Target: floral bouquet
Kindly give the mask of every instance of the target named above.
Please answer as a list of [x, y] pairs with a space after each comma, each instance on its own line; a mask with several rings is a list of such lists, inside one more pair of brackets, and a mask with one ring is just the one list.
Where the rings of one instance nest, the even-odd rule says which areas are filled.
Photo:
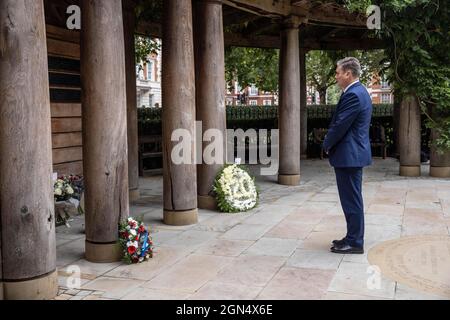
[[75, 195], [75, 191], [72, 186], [72, 185], [69, 180], [64, 177], [60, 177], [55, 181], [54, 186], [54, 192], [55, 200], [58, 201], [66, 201], [73, 197], [74, 193]]
[[218, 204], [219, 209], [223, 212], [234, 213], [247, 211], [252, 209], [257, 206], [259, 198], [259, 194], [257, 186], [255, 185], [255, 181], [246, 170], [241, 166], [236, 164], [225, 166], [225, 168], [218, 174], [214, 183], [214, 190]]
[[66, 181], [71, 185], [75, 192], [72, 197], [78, 200], [81, 200], [82, 195], [84, 191], [84, 180], [83, 176], [77, 175], [71, 175], [67, 176], [64, 176], [60, 178]]
[[130, 217], [128, 220], [121, 222], [119, 226], [119, 241], [124, 253], [123, 259], [126, 263], [131, 264], [140, 263], [149, 259], [153, 257], [153, 249], [152, 247], [153, 243], [148, 230], [143, 223], [134, 219]]
[[64, 224], [68, 227], [70, 227], [69, 221], [72, 216], [79, 214], [84, 214], [83, 209], [81, 204], [82, 200], [82, 194], [84, 189], [83, 184], [83, 179], [81, 176], [73, 175], [67, 176], [61, 176], [54, 181], [54, 189], [55, 209], [56, 221], [58, 226]]

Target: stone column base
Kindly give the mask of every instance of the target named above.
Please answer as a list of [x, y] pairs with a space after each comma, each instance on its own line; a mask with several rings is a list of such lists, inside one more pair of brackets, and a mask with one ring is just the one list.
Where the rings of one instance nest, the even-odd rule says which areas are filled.
[[430, 175], [431, 177], [444, 178], [449, 178], [450, 176], [450, 167], [438, 167], [430, 166]]
[[200, 209], [204, 209], [213, 211], [217, 211], [218, 210], [217, 203], [216, 199], [214, 197], [207, 195], [209, 196], [206, 196], [198, 195], [198, 208]]
[[417, 177], [421, 176], [421, 167], [419, 166], [402, 166], [401, 164], [400, 169], [400, 176], [411, 177]]
[[132, 202], [136, 201], [140, 199], [140, 190], [138, 189], [130, 189], [129, 192], [129, 201]]
[[278, 178], [278, 182], [280, 185], [293, 186], [298, 186], [300, 183], [300, 175], [279, 175]]
[[0, 282], [0, 301], [3, 300], [4, 300], [4, 294], [3, 296], [4, 290], [3, 282]]
[[198, 209], [194, 209], [192, 210], [182, 211], [178, 211], [164, 210], [164, 223], [168, 225], [177, 226], [184, 226], [196, 224], [198, 223]]
[[98, 244], [90, 242], [86, 240], [85, 245], [85, 259], [90, 262], [95, 263], [109, 263], [121, 261], [123, 256], [122, 248], [118, 242], [110, 244]]
[[51, 273], [36, 279], [29, 280], [17, 282], [4, 282], [3, 286], [4, 300], [48, 300], [52, 299], [56, 297], [58, 293], [58, 275], [56, 270]]

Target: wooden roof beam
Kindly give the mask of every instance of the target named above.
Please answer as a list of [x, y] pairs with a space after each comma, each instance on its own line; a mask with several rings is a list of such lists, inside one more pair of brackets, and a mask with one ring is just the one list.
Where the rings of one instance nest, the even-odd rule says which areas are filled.
[[288, 16], [291, 12], [291, 7], [290, 0], [280, 0], [276, 1], [272, 0], [223, 0], [223, 3], [229, 6], [242, 10], [250, 12], [257, 15], [268, 16]]

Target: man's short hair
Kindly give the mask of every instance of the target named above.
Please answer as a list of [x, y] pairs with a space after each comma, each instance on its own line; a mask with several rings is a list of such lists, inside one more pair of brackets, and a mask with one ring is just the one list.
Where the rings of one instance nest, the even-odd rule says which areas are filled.
[[339, 67], [340, 66], [344, 71], [348, 71], [350, 70], [353, 76], [357, 78], [361, 77], [361, 67], [360, 63], [358, 59], [353, 57], [347, 57], [343, 59], [342, 59], [337, 62], [337, 66]]

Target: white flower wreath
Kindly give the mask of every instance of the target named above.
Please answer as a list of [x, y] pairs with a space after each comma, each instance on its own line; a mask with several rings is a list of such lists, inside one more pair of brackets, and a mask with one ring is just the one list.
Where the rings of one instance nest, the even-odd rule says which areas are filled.
[[233, 213], [247, 211], [253, 209], [258, 204], [259, 194], [257, 187], [254, 180], [247, 171], [238, 165], [234, 164], [225, 167], [218, 175], [214, 184], [214, 189], [219, 209], [223, 212]]

